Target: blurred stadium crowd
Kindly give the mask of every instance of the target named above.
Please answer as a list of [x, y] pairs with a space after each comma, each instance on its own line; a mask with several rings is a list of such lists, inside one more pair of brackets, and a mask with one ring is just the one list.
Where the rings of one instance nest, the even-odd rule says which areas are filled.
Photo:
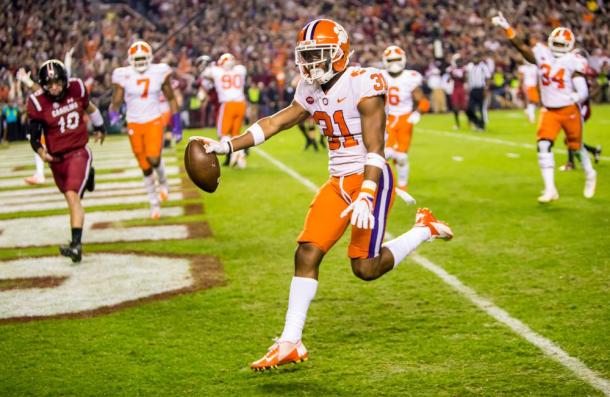
[[[458, 53], [466, 62], [474, 56], [485, 58], [494, 69], [488, 87], [495, 97], [491, 107], [509, 107], [521, 105], [517, 69], [523, 59], [506, 43], [501, 31], [491, 26], [490, 17], [500, 9], [529, 40], [545, 40], [552, 27], [563, 25], [573, 29], [577, 37], [577, 47], [589, 52], [597, 102], [608, 102], [608, 79], [610, 72], [609, 13], [603, 1], [564, 1], [542, 0], [527, 2], [512, 0], [499, 1], [417, 0], [354, 0], [317, 2], [301, 0], [166, 0], [109, 2], [13, 0], [0, 15], [0, 101], [4, 131], [12, 123], [22, 124], [25, 91], [14, 77], [20, 66], [35, 72], [38, 65], [50, 58], [63, 58], [69, 49], [74, 48], [73, 74], [82, 78], [98, 104], [104, 109], [109, 102], [110, 78], [113, 69], [126, 64], [127, 47], [137, 38], [145, 39], [155, 48], [162, 46], [155, 54], [155, 62], [166, 62], [174, 67], [181, 105], [191, 126], [213, 125], [213, 113], [201, 106], [201, 96], [197, 97], [199, 72], [194, 64], [197, 57], [205, 53], [215, 59], [222, 53], [232, 52], [248, 69], [247, 97], [260, 108], [261, 114], [273, 113], [293, 97], [293, 80], [298, 73], [293, 60], [293, 50], [297, 31], [311, 19], [326, 16], [340, 22], [349, 32], [354, 52], [351, 62], [380, 67], [382, 50], [392, 43], [401, 46], [407, 53], [408, 67], [420, 70], [428, 79], [426, 90], [437, 87], [452, 57]], [[173, 36], [192, 17], [193, 22]], [[21, 134], [13, 124], [12, 134]]]

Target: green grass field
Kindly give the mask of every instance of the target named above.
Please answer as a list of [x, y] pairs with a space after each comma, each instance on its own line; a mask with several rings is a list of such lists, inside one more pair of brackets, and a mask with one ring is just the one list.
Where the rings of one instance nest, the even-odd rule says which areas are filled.
[[[219, 258], [224, 268], [225, 285], [92, 318], [44, 320], [0, 325], [0, 396], [476, 396], [597, 396], [603, 393], [474, 305], [432, 273], [408, 258], [394, 271], [373, 282], [363, 282], [352, 275], [347, 256], [347, 238], [340, 240], [322, 263], [318, 293], [310, 309], [303, 339], [311, 354], [308, 362], [263, 373], [251, 373], [247, 364], [261, 356], [282, 331], [296, 243], [313, 192], [267, 160], [255, 148], [245, 170], [223, 168], [222, 182], [216, 193], [200, 195], [204, 213], [176, 218], [182, 222], [208, 222], [214, 236], [200, 239], [87, 245], [86, 252], [103, 251], [210, 255]], [[416, 128], [411, 153], [410, 194], [453, 227], [454, 241], [425, 244], [418, 252], [567, 352], [606, 380], [610, 378], [610, 160], [606, 156], [598, 165], [598, 190], [591, 201], [581, 197], [585, 178], [580, 170], [555, 174], [561, 200], [544, 206], [535, 201], [542, 187], [534, 145], [535, 129], [520, 111], [491, 112], [490, 129], [485, 133], [452, 130], [452, 115], [425, 116]], [[327, 177], [327, 153], [302, 152], [303, 138], [296, 129], [273, 138], [259, 148], [319, 186]], [[597, 106], [586, 128], [585, 141], [610, 149], [610, 106]], [[416, 209], [396, 200], [387, 230], [395, 236], [411, 228]], [[1, 259], [55, 254], [57, 247], [0, 250]], [[556, 143], [558, 166], [566, 160], [560, 138]]]

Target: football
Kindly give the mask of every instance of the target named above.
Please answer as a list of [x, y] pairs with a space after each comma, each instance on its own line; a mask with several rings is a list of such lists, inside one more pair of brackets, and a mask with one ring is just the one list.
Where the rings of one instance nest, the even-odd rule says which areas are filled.
[[220, 165], [216, 153], [206, 153], [203, 142], [196, 140], [189, 142], [185, 150], [184, 160], [185, 168], [189, 177], [196, 186], [209, 193], [215, 192], [220, 182]]

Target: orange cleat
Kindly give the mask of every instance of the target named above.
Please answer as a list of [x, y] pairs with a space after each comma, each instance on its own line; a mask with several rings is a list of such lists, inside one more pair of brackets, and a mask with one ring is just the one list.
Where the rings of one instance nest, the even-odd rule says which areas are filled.
[[151, 214], [150, 218], [153, 220], [159, 220], [161, 217], [161, 211], [159, 207], [158, 206], [154, 206], [151, 210]]
[[307, 350], [300, 340], [298, 342], [294, 343], [287, 341], [282, 341], [276, 340], [274, 344], [269, 348], [267, 353], [260, 359], [250, 364], [251, 369], [255, 371], [263, 371], [269, 369], [276, 368], [279, 366], [291, 363], [297, 363], [308, 360], [308, 354]]
[[169, 193], [167, 187], [163, 186], [160, 187], [159, 195], [159, 199], [161, 202], [165, 202], [169, 200]]
[[453, 233], [449, 226], [444, 222], [438, 220], [433, 216], [431, 211], [427, 208], [419, 208], [416, 213], [415, 224], [416, 227], [428, 227], [431, 232], [431, 237], [429, 241], [438, 238], [445, 240], [449, 240], [453, 238]]

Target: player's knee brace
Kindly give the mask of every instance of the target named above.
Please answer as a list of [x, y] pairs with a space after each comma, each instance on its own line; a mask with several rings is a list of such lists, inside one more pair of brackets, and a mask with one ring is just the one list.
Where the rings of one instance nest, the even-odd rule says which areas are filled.
[[546, 139], [542, 139], [537, 141], [537, 149], [538, 153], [551, 153], [553, 145], [553, 141], [551, 141]]

